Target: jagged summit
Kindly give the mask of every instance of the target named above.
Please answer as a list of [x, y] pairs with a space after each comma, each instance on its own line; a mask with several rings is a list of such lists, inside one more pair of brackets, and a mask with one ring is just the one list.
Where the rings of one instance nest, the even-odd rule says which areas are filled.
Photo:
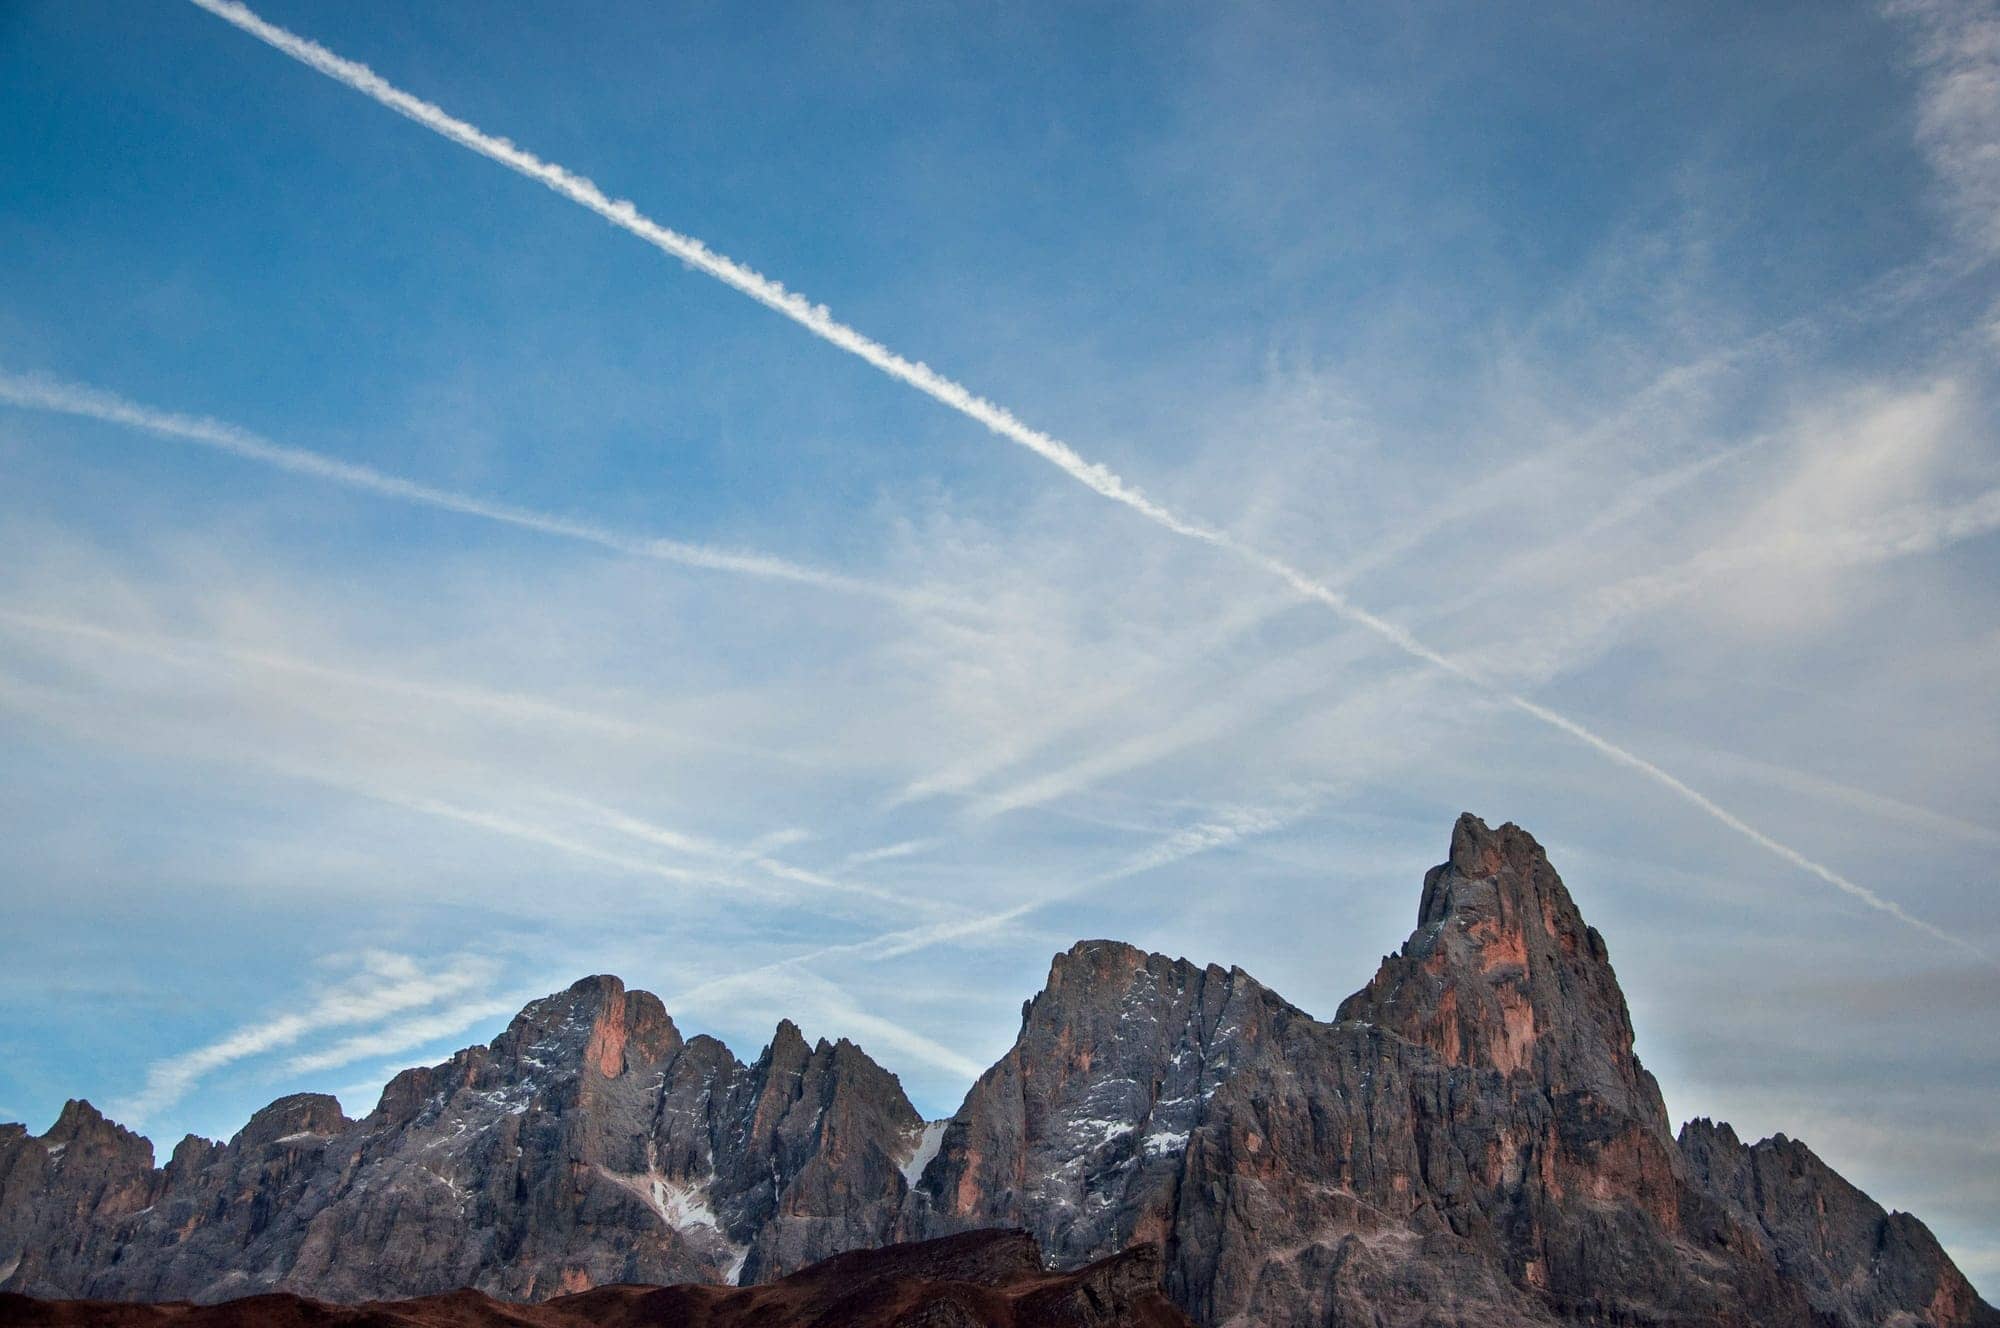
[[[922, 1122], [895, 1079], [850, 1042], [808, 1044], [788, 1019], [755, 1064], [745, 1066], [714, 1038], [683, 1039], [658, 997], [599, 974], [527, 1005], [491, 1043], [394, 1076], [366, 1117], [350, 1121], [328, 1095], [296, 1094], [263, 1107], [226, 1145], [188, 1137], [164, 1169], [153, 1169], [150, 1143], [75, 1102], [45, 1137], [0, 1134], [0, 1264], [7, 1289], [124, 1298], [182, 1297], [211, 1300], [271, 1287], [345, 1301], [474, 1285], [498, 1295], [533, 1298], [610, 1282], [727, 1281], [776, 1275], [840, 1250], [881, 1242], [903, 1194], [898, 1164]], [[90, 1170], [62, 1157], [70, 1149], [92, 1157]]]
[[1417, 928], [1366, 987], [1343, 1003], [1337, 1017], [1373, 1021], [1435, 1051], [1447, 1064], [1487, 1066], [1506, 1074], [1530, 1070], [1559, 1090], [1587, 1089], [1665, 1138], [1669, 1126], [1657, 1086], [1633, 1053], [1634, 1031], [1603, 937], [1586, 922], [1534, 836], [1510, 823], [1493, 830], [1468, 812], [1454, 825], [1449, 859], [1426, 874]]
[[0, 1290], [93, 1297], [219, 1299], [271, 1288], [348, 1301], [473, 1288], [534, 1300], [612, 1282], [765, 1281], [839, 1251], [991, 1227], [1025, 1228], [1059, 1268], [1076, 1269], [1137, 1244], [1159, 1244], [1171, 1296], [1200, 1324], [1701, 1324], [1740, 1328], [1987, 1327], [1998, 1322], [1917, 1219], [1885, 1211], [1783, 1135], [1745, 1146], [1728, 1127], [1697, 1119], [1672, 1136], [1657, 1087], [1634, 1053], [1631, 1021], [1602, 937], [1589, 927], [1532, 835], [1465, 815], [1454, 825], [1447, 860], [1425, 876], [1415, 931], [1329, 1022], [1314, 1019], [1245, 973], [1095, 939], [1053, 957], [1045, 987], [1025, 1004], [1017, 1043], [976, 1082], [949, 1121], [924, 1123], [890, 1073], [849, 1040], [811, 1042], [787, 1019], [749, 1065], [710, 1036], [683, 1037], [658, 999], [601, 974], [529, 1004], [492, 1043], [396, 1076], [368, 1116], [350, 1121], [328, 1097], [298, 1094], [265, 1107], [227, 1144], [185, 1139], [160, 1170], [146, 1141], [73, 1102], [45, 1136], [0, 1126]]

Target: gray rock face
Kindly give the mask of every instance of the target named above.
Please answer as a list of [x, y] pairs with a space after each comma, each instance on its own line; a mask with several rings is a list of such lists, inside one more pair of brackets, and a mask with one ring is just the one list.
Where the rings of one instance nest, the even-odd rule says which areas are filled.
[[1804, 1145], [1781, 1134], [1748, 1146], [1739, 1141], [1731, 1127], [1702, 1118], [1686, 1123], [1679, 1137], [1680, 1150], [1698, 1190], [1717, 1201], [1764, 1257], [1783, 1270], [1815, 1310], [1834, 1322], [1896, 1325], [1997, 1322], [2000, 1317], [1983, 1304], [1925, 1226], [1908, 1213], [1890, 1213], [1838, 1175]]
[[1026, 1228], [1060, 1269], [1078, 1269], [1139, 1244], [1159, 1246], [1169, 1293], [1198, 1322], [1211, 1325], [1712, 1325], [1772, 1328], [2000, 1325], [1917, 1220], [1883, 1210], [1783, 1136], [1750, 1146], [1703, 1120], [1672, 1136], [1657, 1085], [1640, 1063], [1609, 954], [1530, 835], [1465, 817], [1454, 828], [1449, 859], [1426, 877], [1416, 931], [1330, 1022], [1313, 1019], [1245, 974], [1092, 940], [1055, 957], [1046, 987], [1024, 1007], [1020, 1037], [947, 1122], [923, 1124], [890, 1075], [850, 1043], [808, 1045], [789, 1022], [749, 1067], [708, 1037], [683, 1040], [655, 998], [599, 977], [529, 1006], [493, 1044], [396, 1078], [369, 1117], [347, 1122], [326, 1097], [289, 1097], [263, 1110], [226, 1146], [188, 1139], [159, 1172], [145, 1143], [75, 1103], [46, 1137], [0, 1126], [0, 1290], [55, 1296], [215, 1299], [273, 1287], [336, 1300], [406, 1296], [463, 1285], [526, 1300], [618, 1281], [766, 1281], [838, 1251], [993, 1227]]
[[0, 1143], [0, 1262], [19, 1257], [4, 1286], [33, 1295], [212, 1301], [275, 1288], [344, 1301], [416, 1295], [465, 1286], [512, 1298], [536, 1298], [613, 1282], [720, 1282], [780, 1275], [835, 1250], [878, 1244], [890, 1233], [905, 1187], [897, 1167], [923, 1126], [895, 1079], [849, 1043], [808, 1045], [788, 1022], [756, 1065], [742, 1066], [713, 1038], [683, 1039], [657, 999], [601, 976], [529, 1005], [493, 1043], [396, 1077], [367, 1118], [349, 1122], [326, 1096], [288, 1097], [259, 1112], [227, 1146], [186, 1139], [163, 1171], [153, 1171], [150, 1146], [78, 1103], [39, 1141], [11, 1126]]
[[42, 1137], [32, 1137], [20, 1124], [0, 1124], [0, 1286], [59, 1285], [77, 1269], [107, 1265], [116, 1256], [116, 1229], [150, 1205], [162, 1179], [154, 1169], [151, 1143], [108, 1121], [85, 1101], [67, 1101], [56, 1123]]

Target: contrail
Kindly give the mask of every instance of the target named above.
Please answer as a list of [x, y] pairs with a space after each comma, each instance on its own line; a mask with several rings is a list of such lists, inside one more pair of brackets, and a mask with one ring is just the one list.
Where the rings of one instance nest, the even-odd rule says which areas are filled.
[[760, 554], [739, 552], [668, 539], [628, 535], [590, 523], [439, 488], [305, 449], [280, 444], [219, 420], [152, 409], [96, 388], [37, 375], [18, 375], [0, 371], [0, 403], [113, 423], [189, 442], [273, 467], [393, 499], [592, 545], [619, 553], [704, 569], [796, 583], [819, 589], [886, 600], [916, 609], [973, 612], [971, 606], [943, 596], [843, 575]]
[[1144, 494], [1101, 463], [1089, 461], [1064, 442], [1025, 423], [1004, 408], [836, 320], [827, 308], [643, 215], [630, 200], [613, 200], [591, 181], [478, 128], [397, 87], [366, 67], [267, 21], [236, 0], [190, 0], [198, 6], [287, 55], [445, 137], [547, 187], [637, 237], [797, 323], [810, 332], [1048, 461], [1073, 479], [1173, 533], [1229, 553], [1381, 639], [1409, 657], [1458, 678], [1495, 699], [1583, 743], [1616, 762], [1642, 774], [1751, 841], [1858, 900], [1938, 940], [1961, 947], [1993, 963], [1985, 952], [1759, 831], [1657, 765], [1552, 710], [1491, 681], [1280, 558], [1249, 545], [1217, 527], [1180, 514]]

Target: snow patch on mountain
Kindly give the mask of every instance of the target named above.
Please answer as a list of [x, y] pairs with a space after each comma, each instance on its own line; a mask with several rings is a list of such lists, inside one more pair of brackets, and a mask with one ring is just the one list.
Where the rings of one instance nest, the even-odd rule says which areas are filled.
[[654, 1168], [644, 1175], [625, 1175], [599, 1165], [597, 1172], [605, 1179], [637, 1196], [651, 1208], [669, 1228], [685, 1233], [701, 1228], [720, 1233], [720, 1224], [708, 1203], [707, 1180], [696, 1186], [668, 1178]]
[[946, 1130], [950, 1123], [948, 1118], [926, 1123], [916, 1137], [910, 1154], [898, 1166], [908, 1186], [914, 1189], [920, 1181], [925, 1170], [938, 1153]]

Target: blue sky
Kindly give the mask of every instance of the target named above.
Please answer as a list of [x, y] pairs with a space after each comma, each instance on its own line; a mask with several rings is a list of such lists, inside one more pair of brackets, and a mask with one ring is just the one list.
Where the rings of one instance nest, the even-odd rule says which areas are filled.
[[[1995, 846], [2000, 843], [2000, 409], [2000, 22], [1989, 5], [1319, 7], [605, 7], [582, 26], [544, 7], [273, 3], [258, 12], [828, 305], [843, 322], [990, 398], [1173, 509], [1287, 564], [1477, 672], [1481, 686], [1427, 665], [1224, 550], [1184, 539], [545, 189], [399, 117], [192, 6], [7, 5], [0, 18], [0, 864], [11, 925], [0, 939], [0, 1115], [41, 1127], [82, 1094], [168, 1145], [185, 1129], [220, 1136], [281, 1091], [334, 1090], [358, 1113], [389, 1073], [491, 1035], [526, 997], [605, 969], [662, 994], [679, 1020], [753, 1056], [780, 1015], [864, 1043], [937, 1116], [1004, 1046], [1052, 951], [1091, 934], [1241, 966], [1324, 1015], [1402, 938], [1459, 809], [1538, 833], [1610, 946], [1671, 1110], [1802, 1137], [1881, 1200], [1924, 1216], [1988, 1293], [2000, 1281]], [[246, 434], [448, 495], [415, 503], [237, 446]], [[1553, 712], [1699, 790], [1709, 808], [1525, 714], [1509, 695]], [[647, 538], [782, 561], [784, 576], [646, 555]], [[541, 530], [465, 513], [460, 498], [539, 513]]]

